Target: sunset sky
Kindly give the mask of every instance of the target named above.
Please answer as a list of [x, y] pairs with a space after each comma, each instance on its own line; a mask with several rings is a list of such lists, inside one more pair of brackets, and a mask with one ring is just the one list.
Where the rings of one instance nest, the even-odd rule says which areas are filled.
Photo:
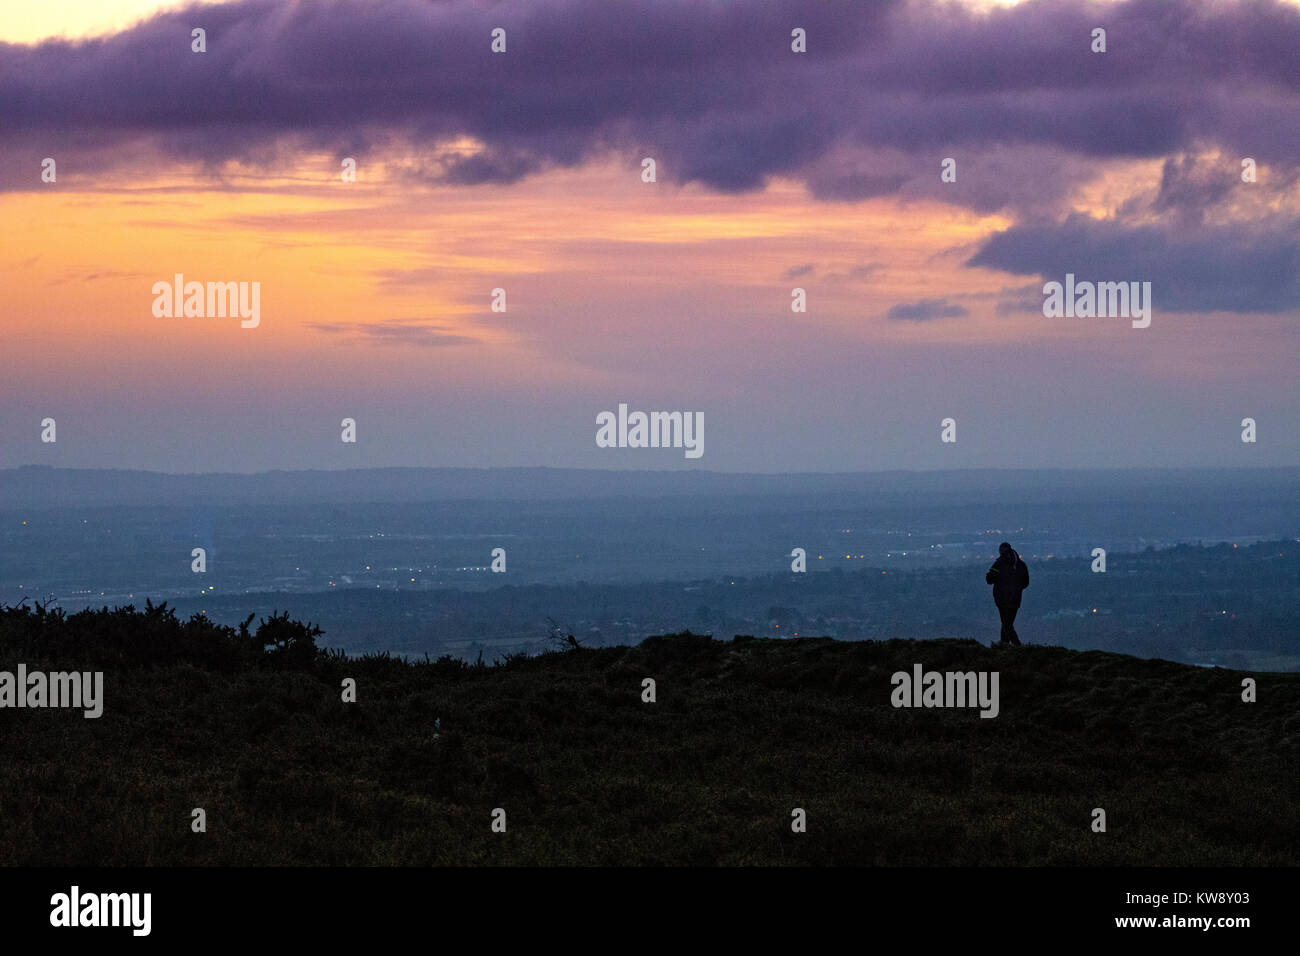
[[[1272, 0], [976, 3], [731, 0], [528, 0], [504, 3], [266, 0], [189, 6], [116, 0], [0, 1], [0, 467], [37, 463], [182, 472], [421, 465], [812, 471], [955, 468], [1300, 465], [1300, 4]], [[634, 409], [703, 412], [706, 453], [690, 461], [677, 449], [597, 449], [595, 415], [623, 403]], [[1080, 280], [1151, 282], [1154, 315], [1145, 330], [1122, 318], [1044, 318], [1042, 286], [1071, 272]], [[179, 272], [188, 280], [261, 282], [261, 325], [244, 330], [237, 317], [154, 317], [152, 285]], [[958, 442], [940, 443], [940, 419], [956, 418]], [[342, 418], [357, 420], [358, 443], [339, 441]], [[44, 417], [57, 419], [57, 444], [39, 441]], [[1244, 417], [1257, 419], [1258, 443], [1240, 441]], [[792, 288], [806, 289], [808, 312], [791, 312]], [[807, 53], [791, 52], [793, 28], [807, 30]], [[357, 182], [341, 181], [342, 158], [356, 158]], [[191, 52], [192, 28], [205, 29], [207, 53]], [[1107, 30], [1105, 54], [1090, 51], [1093, 28]], [[490, 51], [493, 28], [506, 29], [507, 52]], [[656, 160], [658, 182], [642, 182], [642, 158]], [[944, 158], [956, 159], [957, 182], [940, 182]], [[41, 181], [43, 158], [57, 161], [57, 182]], [[507, 290], [507, 312], [489, 308], [496, 287]], [[1241, 181], [1245, 157], [1255, 160], [1257, 182]]]

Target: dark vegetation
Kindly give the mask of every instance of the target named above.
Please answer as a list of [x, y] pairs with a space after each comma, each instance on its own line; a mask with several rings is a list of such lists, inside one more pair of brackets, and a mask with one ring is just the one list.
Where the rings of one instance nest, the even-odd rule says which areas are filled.
[[[294, 864], [914, 864], [1293, 865], [1300, 861], [1300, 675], [1258, 674], [1258, 703], [1241, 702], [1241, 672], [1051, 647], [993, 650], [969, 640], [854, 642], [662, 636], [633, 647], [577, 648], [477, 665], [450, 657], [411, 662], [382, 655], [353, 658], [317, 647], [318, 629], [278, 614], [234, 629], [158, 606], [65, 613], [27, 605], [0, 608], [0, 669], [105, 671], [104, 715], [87, 720], [79, 710], [0, 709], [0, 864]], [[981, 720], [977, 710], [893, 709], [889, 676], [916, 663], [934, 670], [999, 670], [1001, 716]], [[496, 806], [507, 810], [508, 832], [492, 833], [489, 815]], [[1090, 831], [1092, 808], [1106, 809], [1108, 833]], [[808, 832], [790, 832], [794, 807], [807, 810]], [[189, 829], [194, 807], [207, 810], [207, 833]], [[341, 702], [341, 681], [357, 681], [358, 703]], [[645, 676], [657, 680], [657, 703], [640, 700]]]

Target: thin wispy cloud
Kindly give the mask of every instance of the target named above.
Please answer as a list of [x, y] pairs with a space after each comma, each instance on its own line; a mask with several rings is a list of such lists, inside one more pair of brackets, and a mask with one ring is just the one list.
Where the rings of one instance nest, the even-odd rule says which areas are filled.
[[316, 332], [332, 335], [349, 335], [367, 338], [377, 343], [437, 347], [474, 344], [478, 340], [451, 330], [448, 326], [426, 319], [390, 319], [377, 321], [342, 323], [310, 322], [306, 326]]
[[905, 321], [928, 321], [937, 319], [961, 317], [969, 314], [968, 310], [959, 304], [949, 302], [945, 299], [926, 299], [911, 303], [900, 303], [890, 308], [886, 314], [887, 319]]

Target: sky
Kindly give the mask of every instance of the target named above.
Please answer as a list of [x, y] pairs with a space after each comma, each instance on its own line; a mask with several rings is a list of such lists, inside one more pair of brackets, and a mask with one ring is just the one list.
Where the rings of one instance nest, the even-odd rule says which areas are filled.
[[[538, 0], [512, 3], [260, 0], [187, 6], [126, 0], [0, 2], [0, 467], [33, 464], [188, 472], [386, 466], [536, 466], [779, 472], [991, 468], [1300, 466], [1300, 4], [1277, 0], [963, 3], [820, 0]], [[705, 449], [597, 447], [597, 416], [619, 408], [702, 414]], [[1136, 329], [1128, 317], [1044, 316], [1044, 283], [1078, 281], [1151, 283], [1151, 325]], [[259, 283], [259, 323], [245, 329], [237, 316], [156, 316], [154, 285], [186, 281]], [[356, 443], [341, 442], [343, 418], [356, 420]], [[1256, 442], [1241, 441], [1243, 418], [1256, 420]], [[43, 419], [56, 420], [56, 442], [41, 442]], [[506, 52], [491, 51], [493, 29], [505, 29]], [[940, 441], [945, 418], [955, 419], [955, 442]], [[794, 28], [806, 31], [806, 53], [792, 50]], [[803, 289], [807, 311], [792, 312], [792, 290]], [[206, 52], [192, 50], [192, 29], [204, 29]], [[1106, 52], [1093, 52], [1095, 28], [1106, 30]], [[493, 311], [493, 289], [505, 289], [505, 311]]]

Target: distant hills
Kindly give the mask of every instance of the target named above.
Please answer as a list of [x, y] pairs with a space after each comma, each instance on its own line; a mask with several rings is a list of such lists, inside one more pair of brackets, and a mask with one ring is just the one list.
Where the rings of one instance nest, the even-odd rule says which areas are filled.
[[1065, 494], [1073, 501], [1105, 500], [1111, 496], [1167, 498], [1188, 492], [1232, 502], [1262, 493], [1270, 495], [1300, 493], [1300, 468], [1196, 470], [1190, 469], [1080, 470], [967, 470], [906, 472], [751, 474], [699, 471], [630, 471], [542, 468], [395, 468], [196, 474], [172, 474], [132, 470], [70, 469], [31, 465], [0, 470], [0, 508], [82, 505], [393, 503], [465, 499], [490, 500], [526, 500], [682, 496], [782, 496], [816, 498], [820, 500], [925, 505], [979, 500], [1045, 502]]

